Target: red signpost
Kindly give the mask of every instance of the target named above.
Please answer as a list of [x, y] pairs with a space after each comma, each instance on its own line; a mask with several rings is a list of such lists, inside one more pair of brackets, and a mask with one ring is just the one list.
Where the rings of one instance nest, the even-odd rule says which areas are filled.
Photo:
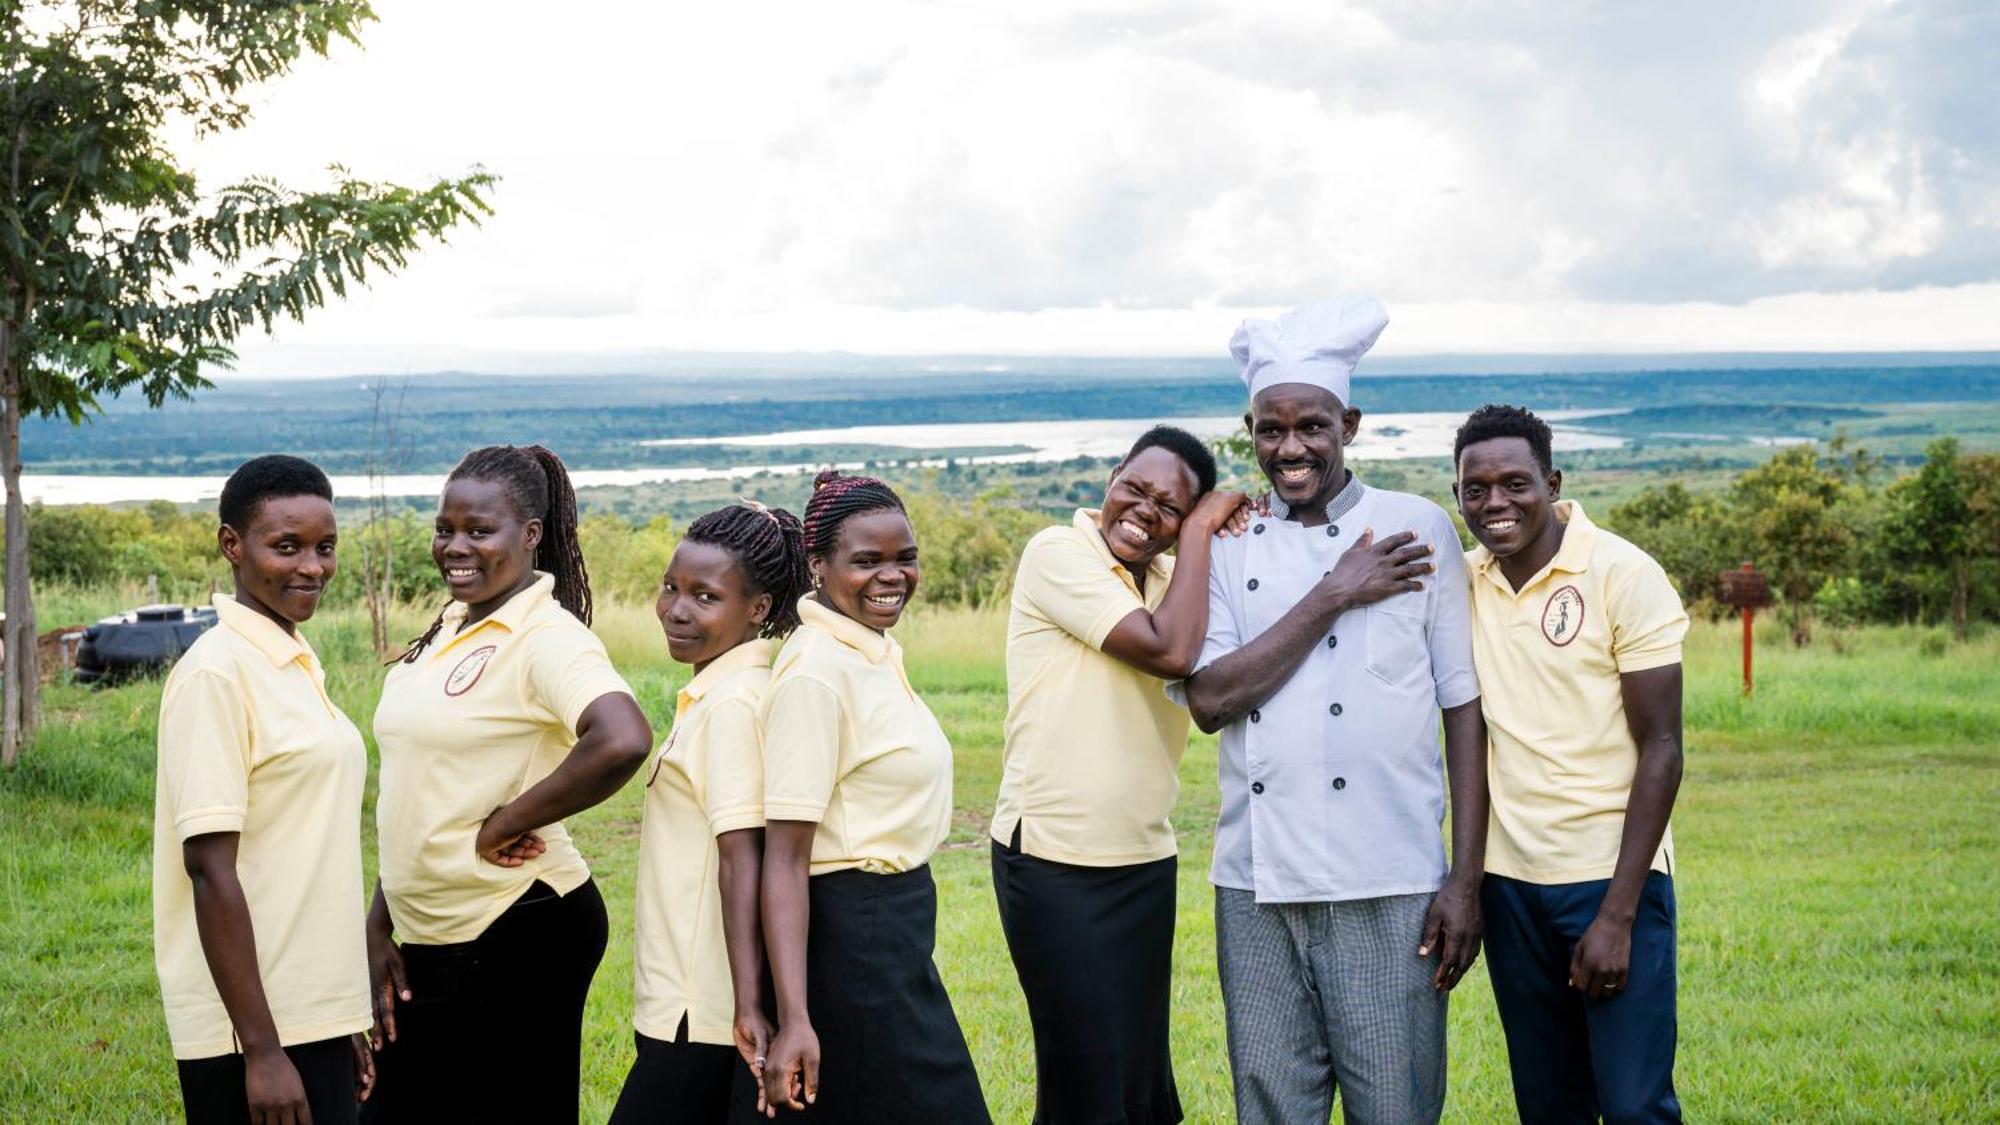
[[1745, 561], [1739, 569], [1724, 571], [1720, 576], [1722, 591], [1720, 601], [1725, 605], [1740, 608], [1743, 631], [1742, 668], [1743, 692], [1746, 697], [1753, 693], [1753, 618], [1755, 609], [1769, 606], [1773, 602], [1766, 577], [1754, 569], [1751, 563]]

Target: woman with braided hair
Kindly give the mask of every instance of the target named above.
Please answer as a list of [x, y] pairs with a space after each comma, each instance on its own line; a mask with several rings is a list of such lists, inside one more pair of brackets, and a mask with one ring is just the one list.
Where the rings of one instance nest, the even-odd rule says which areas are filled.
[[561, 820], [607, 799], [637, 770], [651, 749], [651, 731], [630, 690], [588, 627], [592, 599], [577, 536], [576, 501], [562, 462], [543, 446], [494, 446], [470, 452], [449, 475], [436, 519], [431, 553], [453, 599], [389, 671], [373, 723], [381, 761], [377, 810], [379, 878], [368, 926], [369, 958], [377, 1012], [378, 1084], [364, 1121], [556, 1122], [577, 1120], [581, 1026], [585, 997], [608, 938], [605, 905]]
[[734, 504], [695, 519], [667, 565], [655, 607], [673, 660], [693, 667], [694, 676], [678, 694], [672, 728], [646, 779], [635, 915], [635, 1058], [611, 1119], [617, 1125], [662, 1121], [711, 1123], [755, 1118], [756, 1087], [772, 1032], [766, 1011], [758, 899], [764, 828], [763, 741], [758, 717], [778, 643], [798, 625], [797, 601], [810, 590], [801, 523], [791, 512]]
[[761, 907], [780, 1026], [763, 1073], [766, 1100], [818, 1122], [974, 1124], [990, 1120], [969, 1051], [932, 958], [938, 905], [928, 861], [948, 833], [952, 811], [952, 751], [941, 726], [909, 684], [899, 644], [888, 636], [918, 587], [920, 572], [915, 535], [898, 496], [881, 481], [829, 472], [817, 478], [802, 528], [814, 591], [798, 603], [801, 622], [775, 661], [763, 709], [766, 837]]

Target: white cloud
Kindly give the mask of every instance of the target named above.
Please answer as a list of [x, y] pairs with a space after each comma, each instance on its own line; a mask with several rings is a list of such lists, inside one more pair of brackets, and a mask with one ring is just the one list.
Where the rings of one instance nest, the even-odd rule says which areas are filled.
[[[366, 175], [413, 179], [482, 164], [503, 176], [495, 218], [349, 304], [245, 349], [245, 371], [275, 371], [398, 358], [685, 347], [969, 351], [1204, 351], [1221, 338], [1209, 321], [1332, 291], [1371, 289], [1403, 311], [1385, 344], [1412, 350], [1659, 347], [1703, 308], [1687, 346], [1842, 347], [1854, 323], [1926, 323], [1881, 342], [1893, 347], [2000, 344], [1986, 284], [2000, 280], [1999, 15], [1968, 0], [1787, 0], [1600, 8], [1431, 2], [921, 3], [669, 5], [381, 0], [365, 54], [344, 50], [273, 87], [251, 130], [202, 143], [196, 161], [210, 184], [258, 171], [306, 182], [335, 159]], [[1841, 309], [1843, 324], [1784, 310]], [[1971, 310], [1941, 324], [1920, 309]]]

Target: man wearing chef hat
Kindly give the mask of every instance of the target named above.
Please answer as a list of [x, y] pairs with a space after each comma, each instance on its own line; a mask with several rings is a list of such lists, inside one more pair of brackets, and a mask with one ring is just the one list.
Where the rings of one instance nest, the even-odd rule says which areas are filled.
[[[1367, 487], [1344, 463], [1362, 417], [1352, 394], [1351, 372], [1388, 323], [1385, 309], [1371, 297], [1310, 304], [1273, 320], [1244, 321], [1231, 345], [1251, 398], [1246, 418], [1257, 461], [1271, 485], [1268, 514], [1254, 519], [1249, 534], [1213, 544], [1208, 631], [1195, 673], [1169, 691], [1186, 701], [1200, 729], [1221, 732], [1219, 816], [1212, 869], [1219, 963], [1237, 1116], [1244, 1123], [1327, 1121], [1338, 1090], [1347, 1123], [1436, 1122], [1444, 1106], [1446, 997], [1476, 956], [1487, 803], [1484, 729], [1474, 668], [1466, 573], [1454, 526], [1442, 508], [1421, 497]], [[1449, 870], [1440, 832], [1445, 807], [1447, 765], [1454, 836]]]

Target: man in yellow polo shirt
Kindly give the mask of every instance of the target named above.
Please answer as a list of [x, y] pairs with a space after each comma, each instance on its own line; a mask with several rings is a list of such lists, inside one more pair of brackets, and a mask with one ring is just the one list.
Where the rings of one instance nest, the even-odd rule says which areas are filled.
[[1550, 428], [1526, 409], [1490, 405], [1475, 411], [1456, 434], [1454, 490], [1462, 517], [1480, 546], [1470, 552], [1475, 657], [1489, 733], [1491, 811], [1482, 898], [1489, 971], [1504, 1028], [1519, 1115], [1531, 1122], [1679, 1122], [1681, 1112], [1672, 1081], [1676, 1033], [1675, 909], [1670, 814], [1682, 773], [1682, 641], [1688, 622], [1679, 597], [1659, 565], [1633, 544], [1593, 525], [1577, 503], [1560, 499], [1562, 475], [1553, 466]]
[[1191, 725], [1187, 709], [1165, 696], [1164, 681], [1186, 677], [1200, 652], [1207, 625], [1210, 542], [1242, 507], [1241, 493], [1215, 491], [1215, 459], [1199, 439], [1174, 427], [1158, 425], [1141, 436], [1112, 474], [1101, 510], [1078, 510], [1072, 523], [1039, 532], [1023, 551], [1014, 586], [1007, 649], [1009, 697], [1001, 787], [991, 828], [993, 877], [1003, 928], [1027, 999], [1035, 1039], [1039, 1125], [1178, 1123], [1182, 1114], [1171, 1066], [1168, 1037], [1177, 847], [1169, 816], [1178, 794], [1177, 770]]

